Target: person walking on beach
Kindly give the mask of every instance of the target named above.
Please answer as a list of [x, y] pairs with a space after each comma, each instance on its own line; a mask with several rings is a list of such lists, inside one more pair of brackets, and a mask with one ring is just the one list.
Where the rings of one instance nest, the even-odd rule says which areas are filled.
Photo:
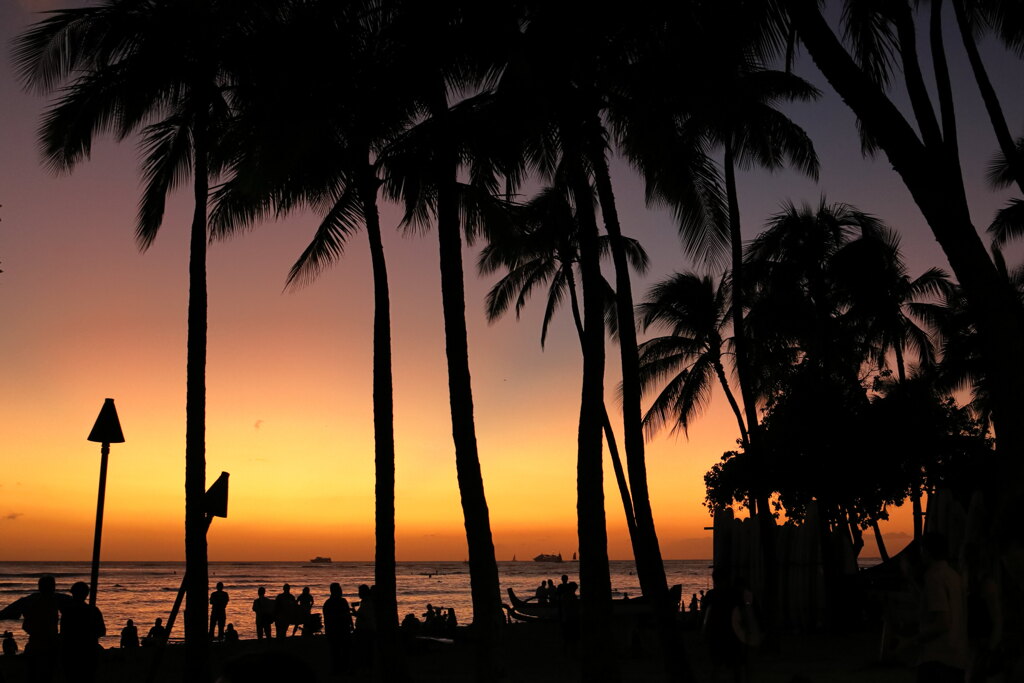
[[285, 583], [282, 588], [282, 592], [275, 597], [274, 604], [274, 616], [276, 635], [277, 639], [282, 639], [286, 638], [289, 625], [294, 619], [297, 606], [295, 596], [291, 594], [289, 584]]
[[216, 589], [211, 595], [209, 601], [211, 606], [210, 613], [210, 617], [209, 636], [211, 640], [214, 638], [214, 631], [216, 626], [217, 634], [216, 639], [222, 642], [224, 635], [224, 631], [226, 620], [226, 607], [229, 601], [229, 596], [227, 592], [223, 590], [224, 586], [223, 582], [217, 582]]
[[29, 637], [24, 649], [31, 683], [49, 682], [53, 678], [59, 653], [59, 626], [60, 610], [72, 600], [69, 596], [56, 592], [56, 583], [53, 575], [44, 575], [39, 578], [37, 592], [19, 599], [0, 610], [0, 619], [12, 619], [23, 618], [22, 627]]
[[72, 683], [91, 683], [95, 682], [100, 648], [99, 639], [107, 634], [101, 611], [96, 607], [85, 602], [90, 592], [90, 586], [80, 580], [71, 586], [72, 601], [62, 608], [60, 627], [60, 638], [62, 654], [62, 664], [66, 679]]
[[274, 601], [267, 597], [265, 587], [261, 586], [258, 589], [258, 597], [253, 601], [252, 610], [255, 615], [255, 620], [257, 635], [257, 639], [261, 640], [265, 637], [268, 639], [272, 638], [271, 631], [271, 626], [274, 620]]
[[325, 632], [328, 640], [332, 666], [331, 672], [338, 675], [347, 667], [351, 645], [353, 621], [349, 603], [343, 596], [341, 587], [339, 583], [335, 582], [330, 584], [330, 595], [323, 605], [322, 609]]
[[139, 641], [138, 630], [132, 619], [128, 619], [125, 627], [121, 630], [120, 641], [120, 647], [123, 649], [134, 649], [138, 648], [140, 644]]

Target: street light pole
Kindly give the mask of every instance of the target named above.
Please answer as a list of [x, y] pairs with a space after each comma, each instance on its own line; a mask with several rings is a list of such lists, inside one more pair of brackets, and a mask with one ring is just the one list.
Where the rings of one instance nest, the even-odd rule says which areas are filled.
[[124, 443], [124, 438], [114, 404], [114, 399], [107, 398], [88, 437], [89, 441], [101, 443], [101, 460], [94, 541], [91, 570], [90, 595], [90, 605], [95, 605], [97, 592], [103, 516], [104, 509], [108, 459], [111, 443]]

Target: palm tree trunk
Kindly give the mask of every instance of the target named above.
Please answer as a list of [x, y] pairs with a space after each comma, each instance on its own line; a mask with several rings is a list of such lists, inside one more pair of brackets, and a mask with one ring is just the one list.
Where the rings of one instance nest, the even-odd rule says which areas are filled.
[[888, 562], [890, 558], [878, 523], [877, 519], [873, 519], [871, 524], [881, 560], [884, 562]]
[[749, 436], [746, 428], [741, 410], [730, 387], [722, 363], [717, 359], [714, 363], [715, 371], [726, 397], [737, 420], [738, 426], [741, 436], [741, 444], [745, 449], [749, 449]]
[[375, 458], [375, 555], [374, 576], [376, 591], [374, 604], [377, 618], [376, 660], [382, 679], [389, 682], [400, 680], [404, 672], [397, 641], [398, 620], [395, 541], [395, 464], [393, 386], [389, 285], [377, 204], [378, 183], [373, 167], [367, 163], [360, 184], [360, 190], [365, 226], [369, 241], [373, 277], [374, 299], [373, 372], [373, 399]]
[[207, 616], [208, 596], [208, 565], [205, 505], [205, 444], [207, 325], [208, 296], [206, 275], [208, 176], [206, 117], [200, 114], [194, 130], [194, 211], [190, 236], [189, 286], [187, 344], [185, 488], [185, 517], [186, 603], [184, 622], [186, 663], [183, 672], [185, 681], [203, 682], [209, 680]]
[[619, 681], [621, 677], [610, 646], [611, 587], [604, 502], [602, 456], [602, 416], [605, 412], [604, 403], [604, 312], [597, 227], [589, 186], [577, 156], [570, 156], [571, 180], [580, 226], [580, 260], [583, 294], [583, 375], [578, 433], [577, 500], [581, 595], [581, 623], [583, 646], [581, 661], [581, 676], [584, 681]]
[[[913, 538], [916, 542], [920, 540], [923, 532], [923, 521], [924, 515], [922, 507], [921, 484], [920, 479], [921, 469], [918, 465], [916, 475], [911, 483], [912, 488], [910, 494], [913, 520], [912, 524]], [[905, 386], [906, 380], [906, 371], [903, 350], [901, 344], [896, 344], [894, 348], [896, 359], [898, 379], [901, 386]]]
[[495, 678], [493, 650], [499, 644], [502, 613], [498, 573], [476, 440], [468, 349], [457, 180], [457, 162], [453, 153], [440, 170], [437, 200], [437, 226], [439, 242], [442, 300], [449, 382], [449, 392], [457, 475], [467, 537], [472, 601], [474, 610], [473, 627], [477, 638], [478, 680], [489, 681]]
[[[616, 481], [623, 507], [634, 556], [638, 553], [635, 520], [631, 498], [624, 470], [621, 461], [614, 433], [607, 410], [603, 403], [603, 427]], [[585, 345], [584, 329], [571, 266], [567, 267], [567, 278], [571, 309], [582, 351]]]
[[1024, 163], [1021, 159], [1012, 135], [1008, 127], [999, 99], [990, 79], [967, 21], [963, 0], [952, 0], [958, 27], [965, 50], [1000, 149], [1006, 159], [1019, 189], [1024, 193]]
[[[744, 283], [743, 274], [743, 244], [735, 172], [734, 153], [730, 142], [725, 143], [724, 168], [729, 215], [732, 279], [732, 304], [733, 334], [737, 371], [748, 431], [747, 456], [756, 459], [752, 462], [760, 463], [761, 459], [758, 450], [758, 420], [753, 380], [743, 316]], [[776, 624], [779, 611], [780, 586], [776, 556], [776, 525], [768, 502], [769, 492], [758, 487], [750, 493], [755, 503], [764, 576], [763, 596], [764, 616], [767, 626], [766, 633], [770, 645], [775, 645]]]
[[679, 607], [670, 604], [663, 560], [654, 521], [648, 487], [642, 419], [639, 362], [633, 301], [628, 263], [611, 181], [603, 144], [595, 143], [604, 139], [600, 120], [595, 116], [590, 122], [592, 130], [597, 131], [588, 149], [588, 158], [592, 165], [603, 219], [610, 241], [616, 279], [616, 298], [620, 354], [622, 370], [622, 399], [625, 451], [640, 550], [635, 556], [638, 576], [643, 594], [654, 605], [666, 671], [671, 681], [692, 679], [683, 644], [676, 631], [674, 618]]

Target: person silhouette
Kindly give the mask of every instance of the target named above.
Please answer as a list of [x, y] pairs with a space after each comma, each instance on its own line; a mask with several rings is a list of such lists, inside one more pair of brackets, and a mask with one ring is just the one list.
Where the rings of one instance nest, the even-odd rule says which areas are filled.
[[534, 595], [537, 605], [546, 605], [548, 601], [548, 597], [547, 592], [545, 581], [541, 580], [540, 584], [536, 590]]
[[217, 582], [216, 589], [211, 595], [209, 601], [211, 606], [210, 613], [210, 617], [209, 636], [211, 640], [214, 638], [214, 631], [216, 626], [217, 634], [216, 639], [219, 641], [223, 640], [226, 617], [226, 607], [229, 601], [229, 594], [223, 590], [224, 586], [223, 582]]
[[228, 623], [225, 630], [224, 635], [224, 639], [225, 643], [236, 643], [240, 641], [239, 635], [234, 626], [233, 623]]
[[352, 614], [349, 603], [343, 596], [341, 587], [339, 583], [335, 582], [330, 584], [330, 595], [323, 605], [322, 609], [325, 632], [328, 640], [332, 666], [332, 673], [339, 674], [347, 667], [351, 642], [351, 635], [353, 624]]
[[358, 593], [360, 600], [355, 617], [355, 629], [354, 633], [356, 650], [365, 661], [370, 661], [376, 638], [376, 616], [374, 606], [373, 592], [367, 584], [361, 584], [358, 588]]
[[145, 639], [143, 639], [142, 644], [144, 646], [156, 645], [161, 644], [166, 637], [166, 631], [162, 624], [163, 620], [159, 617], [155, 619], [154, 625], [150, 629]]
[[29, 636], [24, 649], [30, 681], [35, 682], [51, 681], [55, 672], [59, 653], [59, 611], [73, 599], [69, 596], [56, 592], [56, 583], [53, 576], [46, 574], [39, 578], [37, 592], [16, 600], [0, 611], [0, 619], [12, 619], [23, 618], [22, 628]]
[[120, 647], [124, 649], [133, 649], [138, 648], [140, 644], [139, 641], [138, 630], [132, 619], [128, 619], [125, 627], [121, 630], [120, 641]]
[[274, 616], [276, 635], [277, 639], [283, 639], [287, 637], [288, 626], [294, 620], [297, 604], [295, 596], [291, 594], [289, 584], [285, 583], [282, 588], [282, 592], [275, 597], [274, 604]]
[[107, 634], [101, 611], [96, 607], [85, 602], [90, 592], [90, 586], [84, 582], [80, 581], [73, 584], [71, 588], [72, 600], [61, 609], [60, 634], [62, 663], [67, 679], [76, 683], [91, 683], [96, 680], [96, 672], [100, 648], [99, 639]]
[[255, 614], [255, 619], [257, 634], [257, 639], [271, 638], [271, 626], [274, 620], [274, 601], [267, 597], [265, 587], [261, 586], [258, 589], [258, 597], [253, 601], [252, 610]]
[[303, 628], [303, 634], [307, 636], [307, 624], [310, 618], [312, 608], [314, 604], [314, 599], [310, 592], [310, 589], [307, 585], [296, 599], [298, 610], [298, 622], [293, 630], [293, 636], [300, 623]]
[[4, 656], [15, 656], [18, 652], [18, 645], [11, 631], [4, 631], [3, 635], [2, 650]]
[[699, 603], [698, 598], [696, 593], [693, 593], [690, 601], [688, 609], [690, 613], [697, 613], [699, 610]]

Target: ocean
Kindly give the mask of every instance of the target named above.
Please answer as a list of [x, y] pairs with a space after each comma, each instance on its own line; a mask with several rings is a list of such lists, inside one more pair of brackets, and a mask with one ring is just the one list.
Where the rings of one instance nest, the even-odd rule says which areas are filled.
[[[296, 596], [308, 585], [315, 600], [313, 611], [318, 613], [332, 582], [339, 582], [347, 599], [354, 601], [359, 584], [373, 584], [373, 562], [339, 562], [316, 564], [297, 562], [214, 562], [210, 564], [210, 590], [220, 581], [230, 597], [226, 615], [243, 639], [256, 637], [251, 607], [260, 586], [266, 586], [267, 596], [273, 598], [287, 582]], [[102, 642], [104, 647], [117, 647], [121, 629], [130, 617], [144, 636], [158, 616], [166, 622], [182, 579], [184, 562], [105, 562], [101, 565], [96, 603], [104, 615], [108, 635]], [[421, 617], [427, 604], [454, 609], [460, 623], [469, 624], [472, 618], [468, 565], [462, 562], [401, 562], [396, 566], [399, 619], [411, 612]], [[51, 574], [56, 578], [58, 591], [67, 592], [75, 581], [89, 582], [90, 566], [89, 562], [0, 562], [0, 608], [35, 590], [40, 574]], [[562, 573], [579, 582], [577, 562], [498, 562], [503, 602], [508, 601], [506, 588], [512, 588], [520, 598], [530, 597], [542, 580], [551, 579], [557, 584]], [[669, 585], [681, 584], [685, 603], [693, 593], [711, 588], [711, 560], [666, 560], [665, 569]], [[634, 561], [612, 561], [611, 566], [612, 586], [616, 597], [641, 595]], [[0, 621], [0, 630], [11, 630], [22, 647], [26, 637], [17, 621]], [[171, 640], [182, 636], [182, 617], [179, 613]]]

